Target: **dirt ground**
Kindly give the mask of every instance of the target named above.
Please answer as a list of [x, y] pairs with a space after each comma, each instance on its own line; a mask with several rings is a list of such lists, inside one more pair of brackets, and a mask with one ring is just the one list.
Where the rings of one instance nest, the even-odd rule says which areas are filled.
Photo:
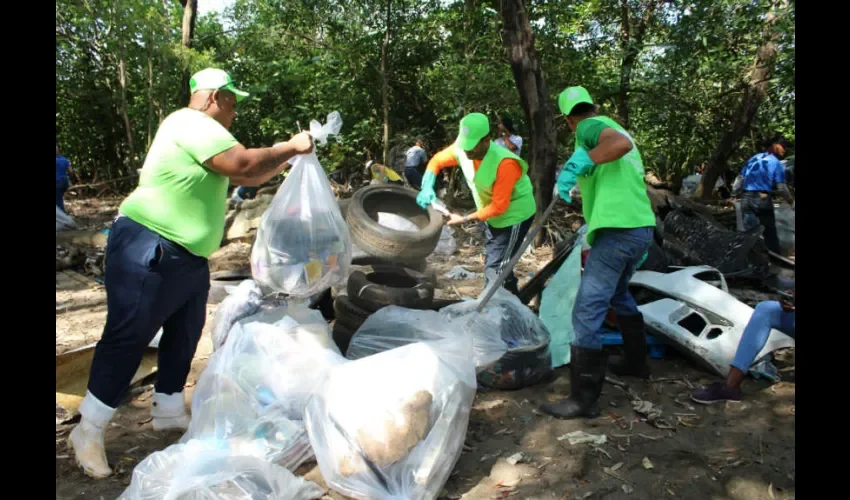
[[[775, 362], [784, 380], [774, 385], [748, 378], [743, 384], [744, 402], [705, 407], [691, 403], [688, 397], [693, 388], [718, 380], [668, 348], [664, 360], [650, 360], [653, 373], [651, 381], [623, 380], [629, 387], [606, 384], [600, 399], [601, 417], [591, 420], [560, 421], [541, 414], [535, 409], [541, 404], [568, 395], [570, 383], [566, 367], [556, 370], [557, 378], [549, 383], [511, 392], [478, 390], [471, 416], [464, 450], [440, 498], [478, 500], [511, 497], [519, 499], [679, 498], [715, 500], [785, 500], [795, 498], [795, 394], [793, 349], [779, 353]], [[148, 455], [178, 441], [181, 432], [155, 433], [150, 424], [150, 386], [117, 411], [106, 435], [107, 456], [115, 472], [108, 480], [92, 481], [76, 467], [65, 443], [73, 424], [56, 425], [56, 499], [115, 499], [129, 485], [134, 467]], [[56, 354], [92, 343], [99, 339], [106, 315], [104, 288], [90, 276], [57, 273]], [[438, 277], [438, 298], [475, 297], [484, 285], [482, 276], [467, 280], [448, 280], [444, 274], [457, 264], [475, 273], [483, 273], [483, 255], [478, 234], [455, 232], [459, 251], [451, 258], [428, 258]], [[115, 215], [120, 199], [68, 201], [69, 211], [85, 229], [104, 229]], [[188, 400], [212, 350], [209, 332], [216, 305], [209, 305], [207, 323], [187, 385]], [[522, 283], [551, 257], [551, 247], [543, 247], [523, 257], [516, 269]], [[671, 429], [660, 429], [644, 420], [631, 407], [635, 397], [661, 407], [663, 420]], [[214, 271], [247, 266], [249, 252], [243, 245], [221, 250], [226, 256]], [[607, 437], [604, 445], [570, 444], [564, 435], [575, 430]], [[762, 297], [750, 290], [732, 290], [751, 305]], [[300, 468], [299, 473], [311, 472], [313, 464]], [[330, 491], [329, 498], [343, 498]]]

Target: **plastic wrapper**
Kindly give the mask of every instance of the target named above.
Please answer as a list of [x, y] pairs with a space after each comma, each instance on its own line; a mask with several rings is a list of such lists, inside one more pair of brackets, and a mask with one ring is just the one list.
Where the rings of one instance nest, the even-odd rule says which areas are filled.
[[469, 361], [471, 345], [468, 335], [444, 340], [412, 344], [333, 367], [320, 389], [308, 403], [305, 423], [323, 478], [334, 489], [349, 497], [376, 500], [416, 500], [437, 498], [462, 451], [476, 383], [474, 369]]
[[[351, 262], [352, 246], [349, 233], [330, 185], [314, 151], [296, 158], [286, 179], [277, 192], [261, 221], [251, 255], [252, 275], [262, 287], [298, 298], [306, 298], [345, 280]], [[337, 112], [332, 112], [324, 126], [315, 121], [311, 122], [310, 132], [317, 143], [324, 143], [328, 135], [336, 135], [343, 124]]]
[[435, 254], [446, 257], [454, 254], [457, 249], [457, 245], [451, 229], [448, 225], [443, 225], [439, 241], [434, 251]]
[[[463, 328], [472, 335], [476, 363], [500, 354], [492, 365], [479, 365], [478, 382], [485, 386], [502, 389], [516, 389], [537, 383], [546, 379], [552, 374], [549, 332], [538, 317], [514, 295], [500, 287], [480, 313], [475, 311], [479, 299], [466, 301], [445, 307], [439, 312], [450, 318], [455, 328]], [[496, 350], [501, 341], [501, 348]]]
[[358, 359], [416, 342], [443, 340], [469, 334], [471, 338], [473, 352], [472, 356], [473, 364], [477, 370], [483, 370], [494, 363], [506, 353], [507, 347], [497, 332], [489, 329], [495, 319], [485, 325], [473, 320], [470, 325], [466, 324], [469, 316], [465, 315], [453, 321], [447, 315], [434, 311], [409, 309], [397, 306], [387, 306], [369, 316], [353, 336], [346, 352], [347, 359]]
[[572, 323], [572, 315], [578, 291], [581, 281], [582, 266], [581, 257], [582, 249], [581, 245], [575, 245], [566, 260], [552, 277], [549, 283], [543, 291], [540, 304], [539, 315], [541, 321], [547, 328], [551, 336], [550, 344], [553, 368], [569, 364], [571, 354], [570, 347], [574, 338], [574, 331]]
[[130, 486], [120, 495], [119, 500], [312, 500], [323, 497], [324, 490], [316, 484], [298, 477], [288, 470], [257, 457], [237, 455], [213, 442], [194, 441], [184, 444], [176, 444], [148, 456], [134, 469]]
[[214, 351], [226, 342], [227, 335], [233, 325], [239, 320], [256, 313], [262, 304], [262, 293], [259, 287], [253, 280], [245, 280], [236, 287], [220, 304], [213, 319], [211, 337]]

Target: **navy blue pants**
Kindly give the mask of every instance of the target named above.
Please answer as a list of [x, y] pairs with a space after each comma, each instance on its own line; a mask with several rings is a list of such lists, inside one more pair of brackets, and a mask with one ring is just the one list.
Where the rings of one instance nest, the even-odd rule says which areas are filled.
[[255, 187], [239, 186], [236, 191], [237, 195], [243, 199], [246, 200], [254, 199], [260, 187]]
[[638, 264], [649, 248], [654, 234], [654, 227], [645, 227], [630, 229], [618, 229], [610, 228], [597, 230], [594, 241], [586, 262], [574, 306], [572, 318], [575, 337], [573, 343], [581, 348], [602, 349], [602, 341], [599, 332], [610, 306], [618, 316], [629, 316], [638, 314], [637, 304], [629, 291], [628, 286]]
[[68, 178], [56, 179], [56, 205], [65, 213], [64, 200], [64, 195], [69, 187], [69, 182]]
[[210, 284], [208, 260], [192, 254], [181, 246], [160, 236], [127, 217], [122, 216], [113, 223], [108, 239], [106, 254], [105, 285], [107, 296], [107, 318], [102, 337], [97, 344], [91, 368], [88, 389], [100, 401], [114, 408], [119, 404], [141, 362], [144, 351], [159, 329], [163, 329], [158, 351], [158, 374], [155, 388], [157, 392], [172, 394], [183, 390], [193, 357], [206, 320], [206, 305]]
[[[533, 215], [523, 222], [503, 228], [495, 228], [486, 223], [485, 262], [485, 289], [491, 280], [495, 280], [499, 276], [511, 259], [515, 255], [529, 230], [534, 219]], [[502, 286], [513, 294], [518, 294], [518, 280], [514, 273], [510, 271]]]
[[417, 167], [405, 167], [404, 171], [404, 175], [411, 186], [417, 190], [421, 189], [421, 185], [423, 178], [422, 174]]

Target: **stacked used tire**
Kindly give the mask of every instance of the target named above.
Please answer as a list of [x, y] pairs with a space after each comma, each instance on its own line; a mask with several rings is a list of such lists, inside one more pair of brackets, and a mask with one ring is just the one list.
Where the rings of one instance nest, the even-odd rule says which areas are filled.
[[386, 306], [394, 305], [411, 309], [420, 309], [425, 310], [434, 308], [434, 291], [435, 281], [433, 277], [405, 267], [385, 264], [371, 266], [364, 271], [358, 270], [351, 273], [346, 286], [346, 294], [337, 296], [334, 300], [335, 323], [333, 329], [333, 340], [344, 354], [352, 336], [371, 315]]
[[[364, 270], [356, 270], [350, 274], [346, 287], [346, 294], [335, 297], [333, 306], [335, 317], [333, 336], [341, 351], [345, 352], [353, 334], [371, 314], [383, 307], [393, 305], [414, 309], [433, 309], [435, 276], [428, 272], [426, 257], [432, 253], [438, 244], [443, 223], [443, 217], [433, 208], [423, 209], [416, 204], [417, 191], [400, 186], [390, 185], [371, 185], [358, 190], [351, 199], [340, 202], [340, 208], [347, 223], [353, 244], [361, 251], [352, 260], [353, 266], [369, 266]], [[380, 213], [389, 213], [405, 219], [417, 227], [416, 231], [397, 230], [378, 223]]]

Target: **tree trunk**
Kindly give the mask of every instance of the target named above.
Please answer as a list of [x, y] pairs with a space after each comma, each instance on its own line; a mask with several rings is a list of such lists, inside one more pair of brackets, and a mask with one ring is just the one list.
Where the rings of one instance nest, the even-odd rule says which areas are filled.
[[153, 85], [153, 53], [154, 39], [153, 32], [149, 30], [148, 47], [148, 108], [146, 149], [149, 149], [152, 141], [154, 108]]
[[556, 140], [553, 104], [549, 101], [548, 92], [538, 56], [534, 47], [535, 38], [528, 17], [523, 0], [502, 0], [501, 5], [503, 24], [502, 36], [505, 49], [520, 96], [521, 102], [530, 131], [529, 175], [534, 186], [538, 218], [552, 200], [556, 166]]
[[382, 88], [383, 124], [383, 142], [382, 161], [387, 166], [389, 159], [389, 102], [388, 51], [390, 39], [391, 19], [391, 12], [392, 0], [387, 0], [386, 11], [385, 35], [381, 50], [381, 66]]
[[136, 169], [136, 159], [132, 128], [127, 109], [126, 86], [126, 75], [123, 48], [119, 56], [118, 74], [120, 89], [120, 108], [126, 134], [129, 151], [129, 160], [126, 165], [132, 169]]
[[777, 9], [787, 10], [789, 1], [785, 0], [780, 6], [777, 2], [766, 16], [764, 28], [767, 36], [767, 41], [758, 49], [754, 63], [746, 78], [747, 84], [739, 107], [732, 120], [731, 125], [715, 148], [710, 157], [699, 187], [695, 196], [702, 199], [707, 199], [711, 198], [716, 181], [727, 169], [729, 160], [742, 138], [746, 136], [761, 103], [765, 98], [777, 51], [776, 43], [780, 34], [772, 29], [777, 19]]
[[[197, 14], [197, 0], [179, 0], [184, 9], [182, 23], [182, 45], [184, 49], [190, 49], [192, 45]], [[189, 80], [191, 77], [190, 69], [184, 55], [183, 78], [181, 84], [181, 103], [188, 103], [190, 95]]]
[[660, 1], [652, 0], [646, 5], [645, 9], [636, 26], [632, 26], [631, 19], [631, 13], [628, 0], [620, 0], [621, 18], [621, 46], [623, 53], [620, 75], [620, 86], [618, 96], [618, 113], [621, 125], [628, 130], [630, 125], [629, 106], [629, 94], [631, 90], [631, 79], [634, 66], [643, 47], [646, 32]]

